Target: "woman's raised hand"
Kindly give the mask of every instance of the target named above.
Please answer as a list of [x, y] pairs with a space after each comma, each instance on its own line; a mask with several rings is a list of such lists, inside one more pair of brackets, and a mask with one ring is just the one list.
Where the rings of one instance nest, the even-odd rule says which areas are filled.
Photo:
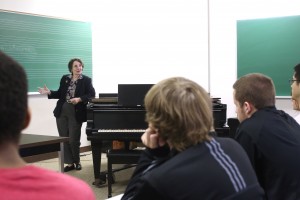
[[38, 88], [38, 92], [41, 94], [45, 94], [49, 95], [51, 93], [49, 89], [48, 89], [46, 85], [45, 84], [43, 88], [39, 87]]

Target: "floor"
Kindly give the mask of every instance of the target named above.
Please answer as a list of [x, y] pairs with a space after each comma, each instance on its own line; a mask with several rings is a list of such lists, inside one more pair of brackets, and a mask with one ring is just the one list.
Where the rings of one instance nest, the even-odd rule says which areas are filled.
[[[106, 184], [101, 187], [100, 188], [93, 185], [94, 177], [93, 170], [92, 153], [90, 152], [83, 152], [85, 153], [81, 153], [81, 161], [82, 167], [83, 167], [81, 171], [76, 171], [76, 170], [65, 173], [83, 180], [88, 184], [90, 185], [94, 192], [97, 200], [102, 200], [107, 199], [107, 186]], [[128, 168], [130, 169], [123, 170], [115, 173], [115, 182], [112, 187], [112, 195], [113, 197], [123, 193], [133, 172], [134, 168]], [[59, 163], [58, 158], [53, 158], [55, 159], [51, 159], [37, 162], [31, 164], [45, 168], [56, 171], [59, 171]], [[106, 154], [102, 154], [101, 167], [101, 171], [107, 169], [107, 165]], [[118, 165], [114, 165], [114, 167], [119, 167]]]

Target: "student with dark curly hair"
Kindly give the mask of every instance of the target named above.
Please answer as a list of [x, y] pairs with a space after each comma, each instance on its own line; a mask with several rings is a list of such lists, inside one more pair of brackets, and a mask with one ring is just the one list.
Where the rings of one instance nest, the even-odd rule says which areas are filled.
[[19, 155], [19, 143], [21, 135], [21, 131], [29, 125], [31, 116], [28, 106], [28, 95], [27, 97], [28, 87], [27, 78], [24, 70], [21, 65], [5, 54], [0, 51], [0, 126], [0, 189], [1, 199], [14, 200], [14, 199], [31, 200], [51, 199], [62, 200], [68, 198], [74, 200], [95, 200], [95, 197], [90, 187], [83, 181], [68, 175], [27, 164]]

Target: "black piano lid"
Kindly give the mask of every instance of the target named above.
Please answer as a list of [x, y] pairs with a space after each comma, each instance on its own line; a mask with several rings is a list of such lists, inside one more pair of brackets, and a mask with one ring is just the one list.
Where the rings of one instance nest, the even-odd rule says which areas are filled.
[[118, 105], [123, 106], [133, 107], [140, 106], [144, 106], [144, 98], [146, 94], [149, 90], [154, 84], [118, 84]]

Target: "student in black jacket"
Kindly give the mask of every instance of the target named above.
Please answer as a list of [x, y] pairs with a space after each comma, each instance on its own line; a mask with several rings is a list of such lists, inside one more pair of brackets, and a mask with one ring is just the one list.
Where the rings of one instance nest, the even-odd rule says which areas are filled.
[[240, 122], [236, 135], [236, 140], [242, 145], [249, 157], [261, 185], [265, 191], [267, 199], [274, 200], [293, 200], [300, 199], [300, 161], [299, 157], [300, 153], [300, 126], [291, 116], [284, 112], [276, 109], [275, 104], [275, 89], [272, 79], [262, 74], [256, 73], [244, 75], [233, 84], [234, 94], [234, 102], [236, 106], [237, 116]]
[[60, 81], [60, 85], [57, 91], [50, 90], [45, 86], [37, 91], [42, 94], [47, 94], [49, 99], [58, 99], [57, 104], [53, 112], [56, 118], [57, 128], [60, 136], [66, 137], [70, 137], [70, 141], [64, 145], [64, 153], [65, 163], [68, 164], [64, 169], [65, 172], [76, 169], [77, 170], [81, 170], [82, 168], [80, 161], [80, 145], [81, 131], [82, 123], [87, 120], [86, 106], [88, 102], [91, 98], [95, 97], [95, 91], [92, 82], [91, 78], [82, 74], [84, 66], [82, 61], [78, 58], [72, 58], [68, 64], [68, 68], [71, 74], [63, 75]]
[[207, 200], [230, 199], [241, 199], [245, 200], [249, 199], [262, 199], [264, 193], [258, 182], [252, 167], [246, 154], [240, 145], [232, 139], [228, 138], [213, 138], [213, 122], [212, 105], [211, 100], [206, 91], [196, 83], [183, 77], [175, 77], [163, 80], [152, 87], [145, 97], [146, 119], [149, 126], [141, 139], [146, 148], [142, 155], [129, 184], [128, 185], [122, 199], [139, 200], [177, 200], [181, 199], [190, 200], [203, 199]]

